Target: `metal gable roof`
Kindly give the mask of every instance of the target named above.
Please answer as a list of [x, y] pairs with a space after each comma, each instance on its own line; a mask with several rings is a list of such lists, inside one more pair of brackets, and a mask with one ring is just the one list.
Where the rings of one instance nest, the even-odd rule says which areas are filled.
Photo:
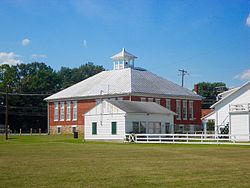
[[127, 69], [116, 70], [104, 71], [95, 75], [76, 84], [57, 93], [46, 98], [45, 100], [56, 100], [64, 98], [90, 97], [104, 95], [127, 94], [136, 94], [134, 93], [145, 94], [161, 95], [170, 96], [184, 96], [199, 99], [201, 99], [201, 97], [193, 92], [174, 83], [158, 76], [148, 71], [135, 70], [131, 68], [125, 68]]
[[142, 71], [134, 70], [132, 69], [131, 79], [132, 83], [131, 82], [132, 88], [132, 93], [139, 93], [156, 94], [174, 96], [186, 96], [199, 98], [200, 96], [191, 91], [172, 82], [156, 75], [148, 71]]
[[154, 102], [145, 102], [127, 101], [109, 100], [108, 101], [109, 103], [126, 112], [127, 113], [139, 113], [156, 114], [162, 114], [177, 115], [176, 113], [169, 110]]

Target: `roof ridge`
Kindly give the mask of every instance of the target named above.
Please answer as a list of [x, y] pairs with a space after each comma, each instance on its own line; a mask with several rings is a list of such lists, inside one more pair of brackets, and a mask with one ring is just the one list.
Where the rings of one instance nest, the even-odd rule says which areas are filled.
[[244, 87], [248, 85], [249, 83], [250, 85], [250, 81], [248, 81], [241, 86], [236, 89], [226, 96], [220, 100], [218, 101], [209, 108], [213, 108], [220, 103], [231, 96], [236, 93]]

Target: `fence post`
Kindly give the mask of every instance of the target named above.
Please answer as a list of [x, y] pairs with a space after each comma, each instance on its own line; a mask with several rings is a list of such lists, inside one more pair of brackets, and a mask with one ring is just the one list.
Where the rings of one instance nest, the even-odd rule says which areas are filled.
[[32, 135], [32, 128], [30, 128], [30, 135]]
[[20, 136], [22, 133], [22, 129], [20, 127]]
[[41, 128], [39, 128], [39, 133], [41, 136]]

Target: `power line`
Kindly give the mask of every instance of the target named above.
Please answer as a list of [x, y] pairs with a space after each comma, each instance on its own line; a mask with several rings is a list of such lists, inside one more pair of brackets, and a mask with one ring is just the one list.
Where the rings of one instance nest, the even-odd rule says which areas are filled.
[[[12, 95], [25, 96], [47, 96], [52, 94], [45, 93], [47, 94], [43, 93], [45, 94], [39, 94], [25, 93], [8, 93], [8, 95]], [[0, 94], [2, 94], [6, 95], [6, 92], [0, 92]]]
[[185, 75], [189, 75], [189, 74], [186, 70], [182, 69], [177, 70], [180, 72], [181, 72], [182, 81], [181, 84], [182, 88], [184, 85], [184, 77]]

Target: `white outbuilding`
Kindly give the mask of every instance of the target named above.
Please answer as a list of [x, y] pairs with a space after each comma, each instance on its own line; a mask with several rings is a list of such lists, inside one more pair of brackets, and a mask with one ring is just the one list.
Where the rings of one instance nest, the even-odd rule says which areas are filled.
[[236, 135], [236, 140], [241, 141], [248, 141], [250, 140], [249, 136], [250, 132], [250, 81], [239, 87], [220, 94], [221, 98], [218, 102], [210, 107], [215, 110], [210, 114], [201, 119], [205, 122], [209, 120], [214, 120], [215, 124], [215, 133], [217, 134], [222, 133], [223, 130], [228, 129], [228, 134]]
[[141, 134], [147, 134], [174, 133], [174, 116], [176, 113], [169, 110], [154, 102], [140, 102], [130, 101], [108, 100], [104, 100], [97, 105], [92, 109], [89, 112], [85, 113], [85, 121], [84, 134], [85, 140], [124, 140], [126, 134], [134, 133]]

